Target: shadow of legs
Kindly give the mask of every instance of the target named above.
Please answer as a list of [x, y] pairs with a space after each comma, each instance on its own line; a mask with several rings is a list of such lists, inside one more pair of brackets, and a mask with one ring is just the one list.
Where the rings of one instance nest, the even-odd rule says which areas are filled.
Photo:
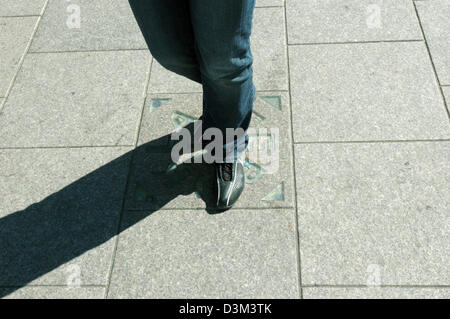
[[[132, 160], [131, 169], [125, 205], [125, 209], [134, 209], [145, 206], [144, 213], [134, 220], [128, 220], [127, 225], [121, 225], [119, 233], [163, 207], [178, 195], [185, 195], [197, 192], [202, 198], [206, 198], [211, 188], [203, 185], [211, 185], [212, 177], [212, 165], [196, 164], [182, 164], [171, 170], [166, 170], [172, 163], [168, 146], [169, 136], [165, 136], [154, 141], [147, 143], [99, 168], [55, 193], [23, 210], [10, 214], [0, 219], [0, 288], [0, 297], [5, 296], [23, 286], [107, 241], [118, 234], [119, 224], [129, 167]], [[60, 277], [56, 284], [66, 284]]]

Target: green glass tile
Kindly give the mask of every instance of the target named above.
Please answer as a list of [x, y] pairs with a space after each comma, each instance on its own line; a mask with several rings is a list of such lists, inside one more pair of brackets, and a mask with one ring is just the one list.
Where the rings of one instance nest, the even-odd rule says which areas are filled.
[[273, 191], [268, 194], [263, 198], [261, 199], [264, 201], [284, 201], [285, 197], [284, 196], [284, 182], [281, 182]]
[[154, 98], [156, 99], [152, 99], [152, 102], [150, 108], [150, 112], [154, 112], [157, 109], [161, 107], [165, 104], [169, 103], [172, 99], [170, 98]]
[[260, 96], [261, 99], [272, 106], [281, 111], [282, 107], [281, 102], [281, 96]]
[[184, 127], [189, 124], [194, 122], [197, 120], [196, 118], [178, 111], [175, 111], [171, 116], [172, 121], [176, 130], [178, 130]]

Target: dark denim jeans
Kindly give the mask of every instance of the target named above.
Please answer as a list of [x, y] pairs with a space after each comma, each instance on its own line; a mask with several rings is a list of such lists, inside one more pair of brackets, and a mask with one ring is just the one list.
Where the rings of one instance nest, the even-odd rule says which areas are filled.
[[[246, 131], [249, 127], [256, 90], [253, 81], [253, 58], [250, 47], [250, 39], [255, 0], [129, 0], [153, 57], [163, 66], [169, 70], [202, 84], [203, 88], [203, 130], [213, 127], [220, 129], [225, 137], [227, 128], [240, 128]], [[230, 153], [229, 141], [224, 141], [224, 150], [228, 160], [232, 154], [235, 159], [248, 143], [248, 138], [246, 134], [232, 144], [235, 152]]]

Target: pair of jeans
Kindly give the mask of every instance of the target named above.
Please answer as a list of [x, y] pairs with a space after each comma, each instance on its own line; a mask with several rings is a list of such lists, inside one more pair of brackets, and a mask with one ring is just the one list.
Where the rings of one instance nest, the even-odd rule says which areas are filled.
[[[218, 128], [226, 138], [226, 128], [237, 129], [246, 132], [250, 124], [256, 91], [253, 81], [253, 58], [250, 46], [250, 40], [255, 0], [128, 0], [152, 55], [162, 66], [169, 70], [201, 84], [203, 88], [203, 130], [210, 128]], [[234, 160], [241, 155], [248, 143], [248, 137], [246, 133], [232, 141], [224, 139], [222, 144], [225, 161]]]

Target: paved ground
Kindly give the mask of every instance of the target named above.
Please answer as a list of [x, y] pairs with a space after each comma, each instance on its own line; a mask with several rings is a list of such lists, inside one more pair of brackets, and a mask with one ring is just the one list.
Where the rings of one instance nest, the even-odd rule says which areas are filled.
[[[450, 178], [450, 0], [257, 0], [252, 42], [255, 59], [255, 80], [258, 90], [253, 127], [280, 128], [280, 168], [276, 174], [262, 174], [259, 163], [247, 163], [247, 190], [234, 211], [213, 216], [205, 211], [201, 174], [193, 173], [191, 166], [180, 168], [180, 174], [167, 176], [163, 148], [174, 125], [183, 125], [200, 114], [201, 87], [164, 70], [150, 55], [126, 0], [0, 0], [0, 297], [115, 297], [280, 297], [293, 298], [338, 297], [450, 297], [450, 198], [449, 194]], [[79, 7], [81, 19], [80, 29], [71, 17]], [[184, 188], [177, 187], [179, 180], [189, 181]]]

